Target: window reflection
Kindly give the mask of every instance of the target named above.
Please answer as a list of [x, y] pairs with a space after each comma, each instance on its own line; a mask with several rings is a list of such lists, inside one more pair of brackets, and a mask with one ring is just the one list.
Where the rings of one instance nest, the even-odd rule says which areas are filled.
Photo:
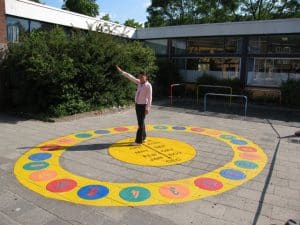
[[255, 86], [265, 86], [276, 87], [280, 86], [282, 82], [291, 79], [300, 79], [300, 59], [276, 58], [250, 58], [248, 61], [248, 71], [247, 84]]
[[276, 35], [272, 36], [266, 36], [250, 37], [248, 50], [250, 54], [291, 54], [300, 53], [300, 35]]
[[222, 57], [203, 57], [201, 58], [188, 58], [187, 61], [187, 67], [186, 72], [181, 74], [184, 76], [184, 80], [191, 82], [195, 81], [200, 77], [204, 75], [207, 75], [215, 77], [218, 79], [231, 79], [240, 78], [240, 58]]
[[184, 39], [175, 39], [173, 40], [172, 41], [172, 53], [176, 55], [178, 55], [185, 54], [186, 52], [186, 40]]
[[167, 55], [167, 46], [168, 40], [166, 39], [156, 39], [154, 40], [147, 40], [145, 41], [145, 45], [149, 47], [155, 51], [156, 55]]

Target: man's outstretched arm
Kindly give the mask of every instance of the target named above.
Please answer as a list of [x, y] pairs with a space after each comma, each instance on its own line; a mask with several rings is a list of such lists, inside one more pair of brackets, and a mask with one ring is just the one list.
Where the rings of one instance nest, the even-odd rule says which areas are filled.
[[136, 84], [139, 84], [140, 82], [140, 80], [136, 78], [132, 75], [122, 70], [120, 67], [116, 66], [117, 69], [119, 73], [123, 75], [123, 76], [127, 78]]

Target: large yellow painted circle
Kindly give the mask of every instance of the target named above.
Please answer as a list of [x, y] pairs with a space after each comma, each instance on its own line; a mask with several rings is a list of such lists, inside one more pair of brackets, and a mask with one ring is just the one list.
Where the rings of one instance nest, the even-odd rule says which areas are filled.
[[195, 134], [195, 138], [200, 137], [202, 135], [210, 137], [222, 142], [230, 146], [234, 153], [231, 161], [208, 173], [176, 180], [147, 183], [122, 183], [101, 181], [79, 176], [61, 167], [59, 160], [65, 150], [84, 141], [109, 135], [116, 135], [129, 132], [136, 132], [136, 126], [115, 127], [106, 129], [92, 130], [71, 134], [41, 143], [28, 151], [17, 160], [14, 169], [14, 174], [21, 184], [30, 189], [48, 198], [66, 201], [81, 204], [99, 206], [133, 206], [167, 204], [185, 202], [219, 194], [232, 189], [252, 179], [262, 171], [267, 162], [267, 156], [259, 146], [250, 140], [233, 133], [224, 131], [192, 126], [152, 125], [148, 125], [147, 130], [150, 137], [152, 131], [171, 132], [178, 132], [182, 134], [189, 133]]
[[190, 160], [194, 158], [196, 154], [195, 150], [192, 146], [187, 144], [184, 142], [172, 139], [167, 138], [153, 137], [149, 137], [146, 142], [140, 145], [136, 146], [132, 145], [134, 139], [132, 138], [123, 139], [113, 144], [109, 148], [109, 154], [116, 159], [128, 163], [145, 166], [166, 166], [179, 164]]

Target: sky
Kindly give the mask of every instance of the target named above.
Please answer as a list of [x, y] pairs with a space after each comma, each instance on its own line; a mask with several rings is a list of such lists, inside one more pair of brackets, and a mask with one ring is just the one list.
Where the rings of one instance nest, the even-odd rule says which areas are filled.
[[[123, 23], [128, 19], [133, 19], [138, 22], [142, 23], [146, 22], [147, 13], [146, 12], [146, 8], [150, 5], [151, 1], [152, 0], [97, 0], [98, 5], [100, 6], [99, 8], [100, 16], [102, 16], [106, 14], [109, 14], [112, 21], [117, 21], [121, 23]], [[62, 4], [63, 4], [63, 0], [41, 0], [44, 4], [55, 7], [60, 8], [61, 8]]]

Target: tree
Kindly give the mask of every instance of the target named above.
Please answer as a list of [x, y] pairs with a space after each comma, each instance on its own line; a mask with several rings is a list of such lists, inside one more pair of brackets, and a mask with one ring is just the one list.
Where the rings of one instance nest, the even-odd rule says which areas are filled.
[[151, 26], [176, 25], [183, 24], [206, 23], [212, 22], [216, 22], [231, 21], [235, 19], [235, 12], [238, 8], [238, 1], [228, 0], [214, 0], [210, 1], [202, 0], [170, 0], [166, 1], [160, 0], [153, 0], [151, 5], [148, 7], [147, 12], [149, 13], [148, 20], [148, 24]]
[[79, 13], [90, 16], [94, 17], [98, 15], [99, 13], [99, 7], [95, 0], [64, 0], [64, 4], [62, 8], [66, 10], [67, 10]]
[[40, 0], [30, 0], [37, 3], [40, 3]]
[[105, 14], [105, 15], [101, 17], [102, 20], [111, 21], [110, 15], [109, 14]]
[[143, 24], [135, 21], [134, 19], [127, 19], [124, 24], [126, 26], [137, 28], [142, 28], [143, 26]]
[[297, 0], [283, 0], [279, 1], [273, 0], [255, 0], [257, 1], [249, 0], [245, 0], [241, 1], [241, 11], [244, 15], [245, 19], [250, 20], [257, 20], [272, 19], [289, 18], [300, 17], [300, 2]]
[[249, 20], [261, 20], [268, 19], [289, 18], [300, 17], [300, 4], [299, 0], [279, 0], [281, 1], [273, 0], [213, 0], [209, 1], [205, 0], [152, 0], [152, 4], [147, 9], [148, 14], [146, 26], [156, 26], [177, 25], [184, 24], [207, 23], [225, 22]]

